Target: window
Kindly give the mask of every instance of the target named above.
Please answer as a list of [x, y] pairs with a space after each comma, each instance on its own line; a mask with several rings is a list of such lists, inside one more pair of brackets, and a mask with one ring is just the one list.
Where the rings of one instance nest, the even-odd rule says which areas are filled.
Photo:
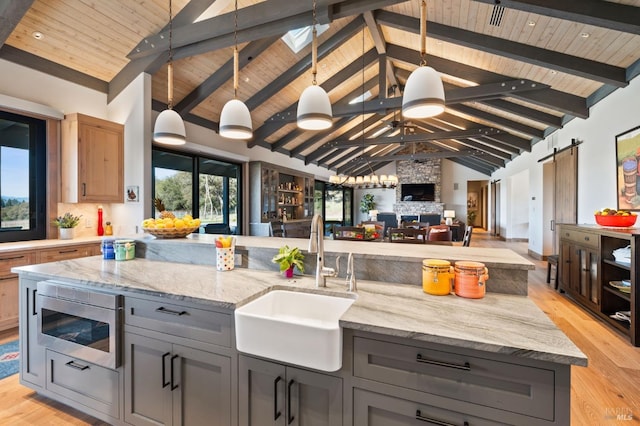
[[[168, 211], [180, 216], [187, 214], [200, 218], [203, 225], [219, 225], [228, 226], [232, 232], [240, 234], [241, 167], [240, 165], [201, 156], [184, 153], [180, 153], [154, 148], [152, 157], [153, 179], [153, 198], [160, 198]], [[160, 215], [156, 210], [155, 216]]]
[[38, 119], [0, 111], [0, 194], [1, 198], [0, 215], [0, 242], [33, 240], [46, 238], [47, 221], [46, 216], [46, 192], [47, 187], [46, 174], [46, 121]]

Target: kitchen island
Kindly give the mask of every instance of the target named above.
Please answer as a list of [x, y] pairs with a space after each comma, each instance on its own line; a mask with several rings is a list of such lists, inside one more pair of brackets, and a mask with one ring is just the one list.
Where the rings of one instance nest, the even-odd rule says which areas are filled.
[[[527, 295], [528, 271], [534, 269], [534, 265], [523, 257], [508, 249], [435, 245], [425, 244], [403, 244], [368, 241], [347, 241], [326, 239], [324, 242], [325, 266], [333, 266], [340, 255], [340, 270], [345, 271], [348, 252], [354, 254], [356, 276], [360, 279], [393, 283], [422, 285], [422, 259], [441, 259], [450, 261], [452, 265], [457, 261], [466, 261], [471, 260], [484, 263], [489, 270], [490, 278], [487, 283], [487, 292]], [[215, 265], [214, 246], [216, 235], [206, 234], [191, 234], [188, 238], [176, 239], [158, 239], [148, 236], [137, 238], [136, 256], [156, 260], [189, 264]], [[242, 256], [241, 267], [264, 270], [274, 270], [272, 258], [281, 246], [297, 247], [306, 253], [309, 243], [309, 239], [245, 236], [237, 236], [236, 252]], [[305, 271], [315, 271], [316, 255], [305, 256]]]
[[[114, 424], [150, 424], [172, 418], [191, 418], [190, 424], [214, 415], [225, 425], [248, 425], [278, 404], [295, 408], [293, 416], [299, 418], [326, 410], [329, 425], [409, 424], [416, 418], [438, 419], [456, 424], [569, 424], [570, 366], [587, 364], [583, 353], [525, 296], [490, 293], [478, 300], [424, 294], [419, 286], [359, 280], [356, 300], [339, 321], [344, 330], [342, 370], [332, 373], [319, 372], [239, 353], [235, 350], [233, 310], [276, 288], [346, 295], [343, 279], [329, 279], [327, 289], [316, 290], [314, 277], [307, 275], [288, 280], [276, 272], [241, 268], [219, 273], [214, 266], [171, 263], [141, 258], [125, 262], [107, 261], [100, 256], [14, 268], [21, 278], [21, 343], [26, 362], [21, 371], [21, 382], [35, 390]], [[88, 368], [112, 374], [110, 397], [99, 396], [112, 402], [97, 404], [86, 388], [74, 392], [52, 382], [55, 361], [75, 362], [33, 341], [34, 303], [26, 298], [41, 280], [124, 295], [124, 337], [122, 365], [114, 369]], [[168, 414], [163, 402], [174, 392], [182, 392]], [[32, 377], [38, 361], [49, 360], [38, 378]], [[158, 372], [152, 380], [150, 371], [162, 368], [164, 382]], [[159, 386], [170, 381], [164, 369], [172, 371], [171, 386]], [[175, 317], [161, 313], [170, 311], [181, 313]], [[259, 388], [267, 395], [253, 395]], [[389, 424], [389, 416], [399, 419]], [[79, 358], [80, 365], [91, 364]]]

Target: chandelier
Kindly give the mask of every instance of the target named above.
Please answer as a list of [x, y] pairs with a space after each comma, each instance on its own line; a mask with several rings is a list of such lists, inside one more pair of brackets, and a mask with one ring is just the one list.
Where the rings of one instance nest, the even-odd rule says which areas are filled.
[[381, 175], [379, 176], [374, 173], [361, 176], [337, 175], [333, 175], [329, 177], [329, 182], [334, 185], [350, 187], [357, 189], [382, 188], [384, 189], [388, 188], [392, 189], [397, 187], [398, 179], [396, 175]]

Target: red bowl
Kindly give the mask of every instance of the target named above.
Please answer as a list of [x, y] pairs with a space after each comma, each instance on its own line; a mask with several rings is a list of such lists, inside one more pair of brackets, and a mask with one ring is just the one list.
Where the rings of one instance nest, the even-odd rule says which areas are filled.
[[604, 226], [621, 227], [630, 227], [634, 225], [637, 219], [637, 215], [622, 216], [620, 215], [595, 215], [595, 219], [597, 224]]

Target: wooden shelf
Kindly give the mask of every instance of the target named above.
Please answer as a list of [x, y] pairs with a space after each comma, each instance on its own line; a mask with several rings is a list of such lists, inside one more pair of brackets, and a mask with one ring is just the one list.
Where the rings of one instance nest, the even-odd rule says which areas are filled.
[[608, 292], [629, 302], [631, 301], [630, 295], [629, 293], [625, 293], [608, 284], [604, 286], [603, 285], [603, 289]]
[[625, 270], [629, 271], [631, 270], [631, 266], [629, 264], [617, 262], [613, 260], [607, 259], [603, 259], [603, 263], [604, 263], [618, 267]]

